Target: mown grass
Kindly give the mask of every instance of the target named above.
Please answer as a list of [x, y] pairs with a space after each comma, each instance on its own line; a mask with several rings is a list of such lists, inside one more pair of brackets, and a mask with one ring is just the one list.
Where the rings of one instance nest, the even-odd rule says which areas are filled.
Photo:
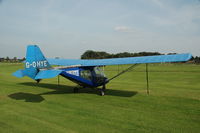
[[[23, 68], [23, 64], [1, 63], [0, 65], [0, 132], [4, 133], [9, 132], [22, 133], [47, 132], [82, 133], [106, 133], [145, 132], [156, 132], [160, 133], [166, 132], [189, 133], [199, 133], [200, 129], [200, 65], [182, 64], [153, 64], [149, 65], [150, 91], [150, 95], [146, 95], [145, 65], [141, 65], [110, 82], [107, 86], [106, 95], [102, 97], [98, 95], [99, 93], [97, 89], [89, 89], [91, 88], [80, 89], [79, 93], [73, 94], [73, 88], [77, 85], [61, 77], [61, 85], [57, 87], [57, 78], [43, 80], [40, 84], [37, 84], [29, 78], [17, 79], [10, 74], [20, 68]], [[105, 72], [108, 77], [111, 77], [118, 73], [118, 69], [122, 70], [128, 67], [128, 65], [124, 65], [122, 66], [109, 66], [105, 67]]]

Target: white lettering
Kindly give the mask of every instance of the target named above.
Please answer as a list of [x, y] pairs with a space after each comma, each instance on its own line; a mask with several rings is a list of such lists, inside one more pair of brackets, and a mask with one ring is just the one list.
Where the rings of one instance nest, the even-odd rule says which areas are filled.
[[47, 65], [47, 61], [44, 61], [44, 67], [48, 66]]
[[40, 64], [40, 61], [37, 61], [37, 66], [40, 66], [41, 62]]
[[32, 63], [26, 62], [25, 66], [26, 68], [30, 68], [31, 66], [35, 68], [38, 67], [47, 67], [48, 66], [48, 62], [46, 61], [36, 61], [38, 62], [33, 61]]
[[26, 68], [29, 68], [30, 67], [29, 62], [26, 62]]
[[41, 66], [44, 66], [44, 61], [42, 61], [41, 64]]
[[79, 71], [77, 70], [69, 70], [71, 71], [66, 71], [66, 73], [77, 76], [79, 76]]
[[34, 62], [36, 61], [32, 62], [32, 66], [35, 67], [36, 67], [36, 62]]

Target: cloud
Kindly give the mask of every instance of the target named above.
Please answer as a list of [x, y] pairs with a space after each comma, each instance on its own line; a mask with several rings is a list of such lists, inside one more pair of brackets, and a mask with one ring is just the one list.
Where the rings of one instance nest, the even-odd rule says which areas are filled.
[[162, 0], [152, 0], [153, 3], [157, 5], [161, 8], [165, 7], [164, 6], [162, 2], [160, 1]]
[[81, 41], [80, 43], [84, 45], [88, 44], [88, 42], [86, 41]]
[[163, 28], [166, 28], [174, 30], [176, 32], [188, 34], [192, 33], [191, 34], [199, 32], [199, 28], [200, 14], [199, 16], [200, 9], [200, 5], [193, 4], [189, 4], [187, 5], [183, 5], [178, 8], [171, 5], [172, 6], [167, 6], [161, 11], [164, 11], [166, 15], [165, 16], [157, 15], [152, 16], [152, 22], [156, 25]]
[[113, 28], [115, 29], [113, 30], [120, 32], [133, 32], [133, 29], [129, 28], [131, 27], [123, 26], [117, 26]]

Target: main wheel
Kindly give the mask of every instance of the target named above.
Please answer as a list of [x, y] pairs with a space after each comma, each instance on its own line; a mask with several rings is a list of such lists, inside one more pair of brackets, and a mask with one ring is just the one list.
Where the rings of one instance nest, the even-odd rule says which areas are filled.
[[103, 89], [100, 90], [100, 95], [103, 96], [105, 95], [105, 93]]

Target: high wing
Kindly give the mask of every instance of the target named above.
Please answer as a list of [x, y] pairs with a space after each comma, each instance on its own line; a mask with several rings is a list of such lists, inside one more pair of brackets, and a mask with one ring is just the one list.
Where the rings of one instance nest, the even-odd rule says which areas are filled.
[[120, 58], [102, 59], [93, 59], [89, 60], [71, 59], [47, 59], [50, 64], [53, 65], [70, 66], [74, 65], [87, 66], [97, 66], [114, 65], [132, 64], [155, 63], [159, 63], [172, 62], [182, 62], [187, 61], [192, 58], [192, 55], [190, 54], [177, 54], [173, 55], [164, 55], [152, 56], [134, 57]]

